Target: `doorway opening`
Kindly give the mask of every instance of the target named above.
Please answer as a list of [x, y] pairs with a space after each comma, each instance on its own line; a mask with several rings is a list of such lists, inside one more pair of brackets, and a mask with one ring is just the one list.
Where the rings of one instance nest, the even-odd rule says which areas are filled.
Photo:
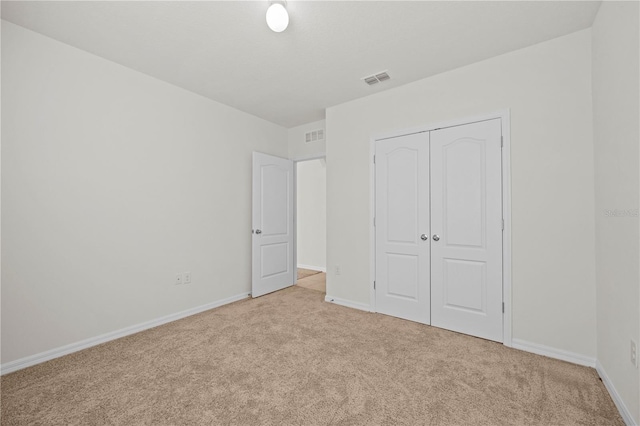
[[295, 206], [296, 210], [294, 227], [296, 235], [294, 261], [296, 265], [296, 285], [325, 294], [326, 290], [326, 161], [324, 157], [316, 158], [298, 161], [295, 163], [296, 185], [295, 193], [296, 201]]

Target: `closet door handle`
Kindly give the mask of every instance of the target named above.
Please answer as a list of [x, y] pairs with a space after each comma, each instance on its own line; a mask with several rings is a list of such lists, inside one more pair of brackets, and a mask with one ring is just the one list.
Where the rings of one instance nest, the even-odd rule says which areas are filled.
[[425, 241], [428, 240], [428, 236], [425, 234], [423, 234], [420, 236], [421, 240]]
[[436, 234], [434, 234], [432, 238], [433, 238], [433, 240], [437, 242], [438, 240], [439, 242], [440, 237]]

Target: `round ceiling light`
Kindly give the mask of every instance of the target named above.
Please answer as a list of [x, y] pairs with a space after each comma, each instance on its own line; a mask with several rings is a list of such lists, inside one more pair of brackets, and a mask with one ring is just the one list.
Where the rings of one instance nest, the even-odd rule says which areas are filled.
[[278, 3], [273, 3], [268, 9], [266, 15], [266, 20], [268, 25], [271, 30], [278, 33], [284, 31], [287, 27], [289, 23], [289, 17], [288, 13], [286, 9], [282, 4]]

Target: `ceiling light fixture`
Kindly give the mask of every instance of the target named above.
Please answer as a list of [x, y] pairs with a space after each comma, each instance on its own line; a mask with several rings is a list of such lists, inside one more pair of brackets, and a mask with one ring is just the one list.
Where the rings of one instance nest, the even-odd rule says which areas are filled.
[[285, 6], [285, 2], [271, 2], [266, 14], [266, 20], [268, 25], [271, 30], [278, 33], [284, 31], [287, 27], [289, 23], [289, 16]]

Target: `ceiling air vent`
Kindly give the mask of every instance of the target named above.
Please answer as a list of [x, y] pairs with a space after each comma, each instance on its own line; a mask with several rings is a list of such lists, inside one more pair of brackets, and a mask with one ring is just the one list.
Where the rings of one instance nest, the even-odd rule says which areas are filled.
[[319, 129], [317, 130], [316, 130], [305, 133], [305, 143], [307, 143], [324, 140], [324, 129]]
[[368, 85], [373, 85], [390, 79], [390, 77], [387, 71], [384, 71], [373, 75], [362, 78]]

